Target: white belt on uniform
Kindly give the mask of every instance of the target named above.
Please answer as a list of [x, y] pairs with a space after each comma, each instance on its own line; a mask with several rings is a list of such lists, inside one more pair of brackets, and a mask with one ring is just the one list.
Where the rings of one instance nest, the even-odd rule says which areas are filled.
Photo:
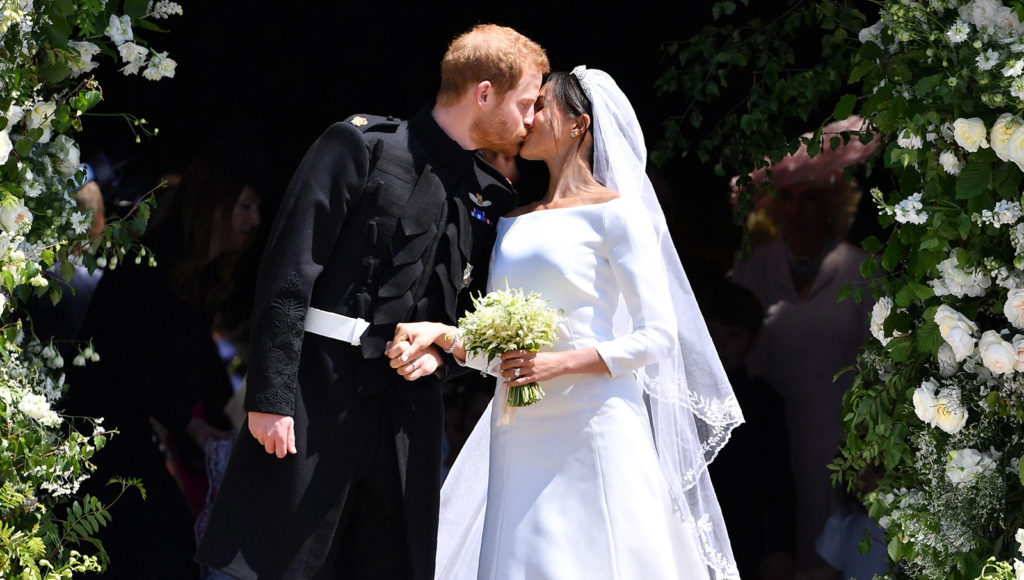
[[304, 324], [304, 330], [319, 335], [350, 343], [354, 346], [359, 346], [362, 333], [369, 327], [369, 323], [361, 318], [354, 318], [310, 307], [307, 312]]

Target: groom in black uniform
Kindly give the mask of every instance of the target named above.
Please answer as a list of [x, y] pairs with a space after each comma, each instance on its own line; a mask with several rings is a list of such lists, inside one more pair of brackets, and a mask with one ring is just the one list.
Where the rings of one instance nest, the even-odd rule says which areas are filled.
[[481, 24], [454, 40], [443, 58], [438, 101], [406, 122], [360, 115], [333, 125], [313, 144], [296, 172], [283, 201], [262, 262], [252, 323], [251, 361], [247, 381], [248, 433], [238, 438], [196, 559], [205, 564], [241, 578], [433, 579], [441, 463], [442, 399], [436, 375], [444, 371], [436, 349], [410, 362], [425, 380], [408, 383], [392, 371], [383, 353], [397, 323], [408, 320], [457, 320], [460, 297], [483, 287], [497, 218], [516, 206], [517, 197], [505, 178], [474, 151], [483, 148], [515, 155], [533, 119], [533, 108], [548, 61], [542, 48], [510, 28]]

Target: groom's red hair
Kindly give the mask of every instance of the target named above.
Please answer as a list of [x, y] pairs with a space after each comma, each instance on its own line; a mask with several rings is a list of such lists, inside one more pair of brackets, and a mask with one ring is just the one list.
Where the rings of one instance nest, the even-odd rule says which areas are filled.
[[529, 68], [544, 74], [549, 73], [549, 63], [545, 51], [538, 44], [511, 28], [490, 24], [481, 24], [474, 27], [453, 40], [441, 62], [441, 84], [437, 97], [438, 103], [443, 106], [454, 104], [467, 89], [483, 81], [490, 81], [500, 98], [517, 86], [523, 75]]

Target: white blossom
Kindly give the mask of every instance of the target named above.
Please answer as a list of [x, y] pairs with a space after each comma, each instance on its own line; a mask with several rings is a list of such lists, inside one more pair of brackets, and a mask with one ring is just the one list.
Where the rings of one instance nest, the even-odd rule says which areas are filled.
[[134, 39], [131, 23], [131, 19], [127, 14], [120, 17], [111, 14], [108, 25], [104, 32], [112, 41], [117, 47]]
[[997, 467], [997, 463], [989, 454], [972, 449], [961, 449], [950, 453], [946, 468], [946, 475], [950, 482], [957, 486], [971, 486], [977, 478], [992, 472]]
[[86, 233], [90, 225], [91, 225], [90, 214], [76, 211], [70, 217], [69, 221], [72, 228], [77, 235], [82, 235]]
[[909, 129], [905, 129], [900, 132], [897, 138], [897, 144], [904, 149], [919, 149], [923, 146], [923, 141], [922, 137], [913, 133]]
[[173, 78], [175, 74], [176, 63], [174, 60], [167, 57], [167, 52], [155, 54], [151, 59], [149, 65], [142, 75], [147, 79], [154, 81], [164, 78]]
[[955, 387], [947, 387], [938, 391], [935, 397], [935, 412], [930, 422], [931, 426], [936, 427], [949, 434], [956, 434], [962, 429], [968, 418], [968, 412], [961, 402], [961, 391]]
[[0, 132], [0, 166], [6, 163], [13, 148], [13, 144], [9, 136], [9, 131], [6, 129]]
[[[879, 299], [874, 305], [872, 309], [870, 325], [870, 332], [884, 347], [892, 338], [885, 336], [884, 329], [884, 322], [889, 315], [893, 306], [893, 300], [886, 296]], [[893, 331], [893, 337], [901, 335], [898, 331]]]
[[939, 156], [939, 163], [946, 172], [951, 175], [958, 175], [965, 164], [959, 159], [955, 153], [947, 150], [942, 152]]
[[993, 330], [988, 330], [982, 334], [978, 344], [979, 353], [984, 365], [994, 376], [998, 376], [1014, 372], [1017, 361], [1017, 351], [1012, 344], [1002, 339], [999, 333]]
[[962, 20], [957, 20], [953, 25], [946, 33], [946, 35], [950, 43], [955, 45], [960, 43], [967, 39], [969, 33], [970, 27], [967, 23]]
[[959, 298], [967, 296], [974, 297], [983, 296], [991, 285], [991, 277], [981, 269], [969, 268], [965, 270], [958, 263], [959, 250], [954, 250], [950, 257], [937, 264], [941, 278], [929, 282], [936, 295], [953, 295]]
[[29, 229], [33, 220], [33, 216], [26, 206], [23, 200], [19, 199], [16, 203], [11, 206], [0, 206], [0, 228], [7, 232], [14, 232], [22, 228]]
[[937, 354], [937, 359], [939, 367], [939, 372], [942, 377], [948, 378], [954, 375], [959, 371], [960, 367], [956, 359], [953, 349], [949, 344], [944, 342], [939, 348]]
[[979, 54], [976, 58], [976, 64], [981, 71], [987, 71], [992, 69], [999, 63], [1000, 55], [998, 52], [992, 49], [988, 49], [988, 50]]
[[51, 409], [49, 403], [44, 396], [34, 394], [27, 394], [21, 400], [18, 407], [21, 412], [44, 425], [52, 427], [56, 427], [60, 422], [59, 416]]
[[962, 314], [947, 305], [943, 304], [938, 307], [933, 320], [939, 327], [941, 337], [952, 349], [956, 362], [960, 363], [973, 353], [975, 345], [974, 333], [978, 330], [977, 325]]
[[1015, 97], [1020, 100], [1024, 102], [1024, 77], [1018, 77], [1011, 82], [1010, 87], [1010, 92], [1011, 96]]
[[1006, 77], [1019, 77], [1024, 71], [1024, 59], [1021, 58], [1017, 59], [1008, 60], [1006, 65], [1002, 70], [1002, 74]]
[[927, 380], [922, 382], [921, 386], [916, 389], [912, 397], [915, 413], [920, 420], [925, 423], [930, 425], [935, 415], [936, 402], [935, 395], [938, 385], [931, 380]]
[[883, 47], [881, 40], [881, 33], [885, 26], [885, 22], [879, 21], [872, 25], [861, 30], [858, 35], [859, 41], [863, 44], [869, 42], [875, 42], [878, 46]]
[[922, 197], [921, 193], [917, 192], [900, 202], [893, 208], [893, 212], [897, 221], [903, 223], [921, 224], [926, 223], [929, 216], [928, 212], [924, 211], [921, 201]]
[[986, 148], [989, 146], [987, 140], [987, 134], [984, 123], [980, 118], [975, 117], [970, 119], [960, 118], [956, 119], [953, 123], [953, 136], [956, 142], [967, 151], [972, 152], [976, 152], [980, 148]]
[[1021, 205], [1015, 201], [999, 200], [993, 210], [983, 210], [981, 214], [975, 214], [972, 218], [980, 224], [989, 224], [998, 228], [1004, 225], [1014, 225], [1022, 216]]
[[68, 63], [74, 78], [86, 72], [91, 71], [97, 67], [99, 63], [94, 62], [93, 58], [100, 53], [100, 48], [96, 45], [90, 42], [82, 41], [69, 41], [67, 45], [78, 53], [78, 58], [72, 60]]
[[170, 17], [172, 15], [182, 15], [183, 13], [182, 7], [178, 3], [167, 0], [159, 0], [155, 2], [151, 2], [148, 11], [148, 16], [155, 19], [161, 19]]
[[39, 128], [43, 129], [43, 133], [37, 142], [40, 143], [48, 143], [51, 137], [51, 123], [56, 111], [56, 105], [53, 101], [37, 102], [29, 112], [26, 123], [30, 129], [35, 129]]

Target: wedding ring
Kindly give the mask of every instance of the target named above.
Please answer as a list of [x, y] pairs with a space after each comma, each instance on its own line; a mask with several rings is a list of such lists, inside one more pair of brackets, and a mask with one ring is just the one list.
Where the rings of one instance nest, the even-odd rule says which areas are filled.
[[514, 376], [517, 378], [521, 377], [520, 376], [520, 367], [519, 369], [518, 367], [514, 369]]

